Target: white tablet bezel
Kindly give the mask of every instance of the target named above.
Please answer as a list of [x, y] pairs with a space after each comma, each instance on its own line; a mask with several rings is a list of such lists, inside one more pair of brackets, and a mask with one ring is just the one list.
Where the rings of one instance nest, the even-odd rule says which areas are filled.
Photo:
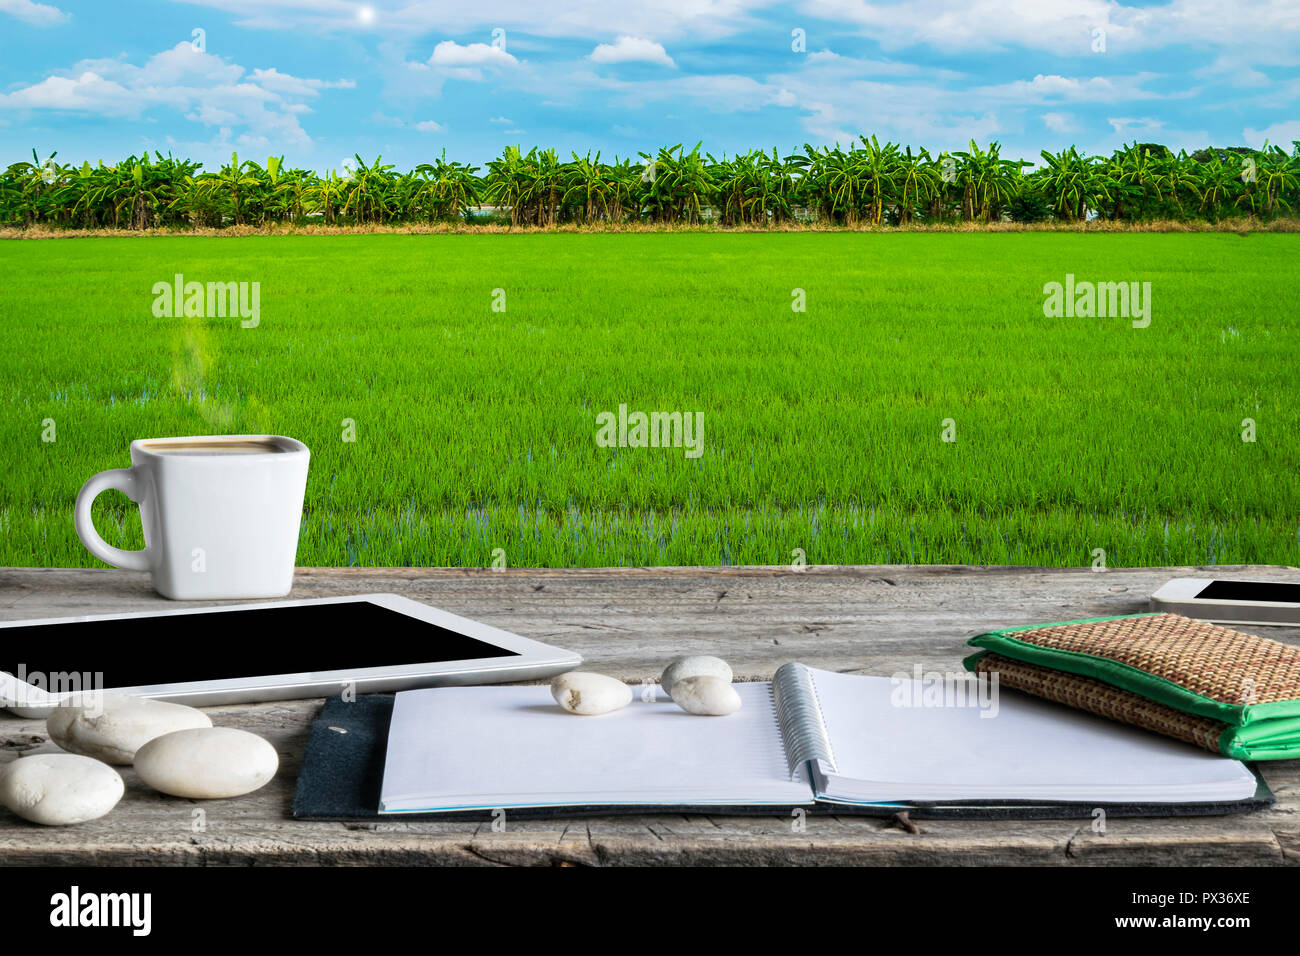
[[[218, 605], [156, 611], [141, 611], [0, 622], [0, 640], [5, 628], [158, 617], [179, 617], [258, 609], [367, 602], [511, 651], [516, 656], [396, 665], [379, 665], [351, 670], [307, 671], [262, 676], [150, 685], [101, 688], [112, 692], [199, 705], [258, 702], [330, 696], [350, 686], [357, 693], [387, 692], [418, 687], [531, 680], [551, 676], [582, 664], [582, 656], [390, 593], [372, 593], [325, 598]], [[76, 661], [67, 662], [68, 672], [75, 671]], [[33, 710], [31, 706], [21, 705], [20, 710]]]

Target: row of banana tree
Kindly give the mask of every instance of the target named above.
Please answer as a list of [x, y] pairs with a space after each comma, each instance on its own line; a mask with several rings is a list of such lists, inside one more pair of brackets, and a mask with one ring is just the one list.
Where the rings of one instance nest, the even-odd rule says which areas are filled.
[[802, 220], [849, 226], [950, 222], [1216, 219], [1245, 214], [1268, 218], [1294, 212], [1300, 204], [1300, 141], [1290, 151], [1266, 144], [1260, 151], [1241, 147], [1175, 153], [1157, 144], [1130, 144], [1107, 156], [1088, 155], [1073, 147], [1054, 153], [1043, 150], [1039, 164], [1003, 157], [998, 143], [936, 154], [880, 141], [874, 135], [844, 148], [807, 145], [793, 156], [759, 150], [720, 158], [680, 144], [608, 163], [598, 153], [562, 160], [555, 150], [509, 148], [482, 169], [441, 157], [407, 171], [359, 156], [324, 174], [286, 166], [282, 156], [261, 163], [235, 155], [218, 169], [203, 172], [201, 164], [160, 154], [133, 156], [114, 164], [62, 164], [55, 155], [12, 164], [0, 176], [0, 225], [127, 229], [321, 222], [329, 224], [391, 224], [472, 220], [485, 211], [518, 226], [641, 222], [765, 227]]

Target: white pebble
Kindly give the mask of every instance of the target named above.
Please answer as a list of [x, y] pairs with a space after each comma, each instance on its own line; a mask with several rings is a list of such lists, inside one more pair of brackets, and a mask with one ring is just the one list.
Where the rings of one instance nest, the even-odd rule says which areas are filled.
[[738, 693], [729, 682], [718, 677], [702, 676], [682, 678], [675, 682], [672, 700], [690, 714], [712, 716], [723, 716], [731, 714], [740, 709], [742, 701]]
[[551, 684], [551, 695], [565, 711], [579, 715], [596, 715], [605, 714], [622, 708], [631, 702], [633, 695], [632, 689], [621, 681], [605, 675], [589, 672], [570, 672], [556, 677]]
[[257, 790], [271, 780], [278, 768], [278, 755], [270, 743], [257, 735], [236, 728], [211, 727], [176, 731], [151, 740], [136, 751], [135, 768], [141, 780], [154, 789], [174, 796], [198, 799], [219, 799], [239, 796]]
[[660, 679], [660, 685], [669, 696], [673, 696], [672, 689], [676, 682], [689, 677], [712, 676], [730, 683], [733, 678], [733, 673], [729, 665], [719, 658], [705, 655], [680, 657], [672, 661], [664, 671]]
[[71, 754], [39, 754], [17, 759], [0, 771], [0, 803], [22, 818], [42, 825], [62, 825], [82, 823], [105, 815], [117, 804], [124, 792], [124, 781], [113, 768], [89, 757]]
[[47, 730], [52, 740], [66, 751], [91, 757], [111, 764], [130, 765], [138, 749], [151, 739], [179, 730], [213, 726], [211, 720], [201, 711], [184, 705], [118, 694], [105, 694], [98, 700], [91, 700], [82, 706], [60, 706], [47, 718]]

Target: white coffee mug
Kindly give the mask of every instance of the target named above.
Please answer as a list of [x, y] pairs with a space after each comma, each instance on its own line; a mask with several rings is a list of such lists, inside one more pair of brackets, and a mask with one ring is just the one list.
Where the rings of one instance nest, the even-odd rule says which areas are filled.
[[[234, 435], [135, 440], [129, 448], [133, 467], [96, 473], [82, 488], [75, 504], [75, 527], [82, 542], [93, 555], [118, 568], [152, 572], [155, 590], [172, 600], [281, 597], [291, 590], [310, 452], [303, 443], [283, 436]], [[125, 551], [107, 544], [94, 529], [91, 512], [93, 500], [106, 489], [119, 489], [140, 506], [146, 548]]]

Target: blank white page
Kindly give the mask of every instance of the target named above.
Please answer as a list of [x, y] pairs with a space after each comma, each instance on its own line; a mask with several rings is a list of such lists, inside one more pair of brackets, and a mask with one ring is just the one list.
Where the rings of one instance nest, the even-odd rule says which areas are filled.
[[895, 700], [925, 700], [919, 690], [897, 695], [891, 678], [839, 674], [810, 668], [835, 765], [833, 772], [819, 761], [818, 786], [827, 798], [861, 802], [998, 799], [1117, 802], [1190, 802], [1247, 799], [1256, 791], [1256, 779], [1240, 761], [1214, 755], [1187, 744], [1011, 690], [998, 693], [996, 717], [981, 717], [978, 707], [896, 706]]
[[393, 710], [381, 796], [380, 812], [409, 812], [477, 808], [597, 804], [811, 804], [811, 786], [806, 775], [791, 781], [776, 717], [770, 682], [733, 684], [743, 701], [740, 711], [722, 718], [688, 715], [656, 688], [656, 701], [635, 700], [620, 711], [598, 716], [578, 716], [562, 711], [546, 686], [431, 688], [398, 693]]

